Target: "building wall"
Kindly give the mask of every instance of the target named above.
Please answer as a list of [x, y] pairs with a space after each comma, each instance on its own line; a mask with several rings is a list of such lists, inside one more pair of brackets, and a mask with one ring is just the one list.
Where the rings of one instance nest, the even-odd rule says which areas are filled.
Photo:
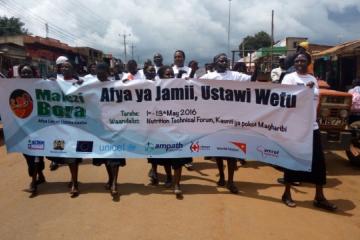
[[19, 35], [15, 36], [4, 36], [0, 37], [0, 43], [12, 43], [20, 46], [24, 46], [23, 40], [23, 36], [22, 35]]
[[307, 38], [302, 38], [298, 37], [300, 38], [294, 37], [288, 37], [286, 40], [286, 46], [288, 51], [287, 54], [288, 55], [296, 52], [296, 49], [299, 43], [305, 41], [307, 41]]

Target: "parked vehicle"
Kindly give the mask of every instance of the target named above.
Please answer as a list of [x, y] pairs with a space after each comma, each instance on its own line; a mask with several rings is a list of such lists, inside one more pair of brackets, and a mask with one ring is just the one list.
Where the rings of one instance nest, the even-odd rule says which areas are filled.
[[320, 96], [318, 108], [318, 121], [322, 139], [323, 146], [325, 150], [342, 150], [349, 151], [352, 137], [351, 133], [348, 129], [348, 121], [350, 113], [352, 102], [352, 95], [348, 93], [332, 90], [329, 89], [329, 85], [324, 81], [320, 81], [318, 82], [320, 90]]

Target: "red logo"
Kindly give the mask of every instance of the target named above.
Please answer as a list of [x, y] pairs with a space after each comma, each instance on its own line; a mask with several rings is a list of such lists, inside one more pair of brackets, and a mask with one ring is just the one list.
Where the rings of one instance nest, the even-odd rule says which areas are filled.
[[17, 117], [21, 118], [25, 118], [29, 116], [32, 112], [33, 108], [33, 101], [30, 95], [30, 94], [25, 91], [20, 89], [17, 89], [11, 93], [9, 101], [9, 104], [12, 111]]
[[191, 152], [199, 152], [200, 150], [200, 146], [198, 142], [194, 142], [196, 143], [192, 143], [190, 147]]
[[230, 142], [239, 148], [245, 155], [246, 153], [246, 144], [245, 143], [235, 142]]

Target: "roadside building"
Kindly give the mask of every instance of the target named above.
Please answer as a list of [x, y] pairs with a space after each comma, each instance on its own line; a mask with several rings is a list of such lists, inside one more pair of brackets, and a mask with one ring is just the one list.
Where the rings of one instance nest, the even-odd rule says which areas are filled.
[[351, 41], [340, 44], [326, 50], [324, 50], [312, 55], [315, 60], [315, 69], [320, 73], [319, 76], [320, 78], [325, 80], [330, 86], [333, 89], [344, 91], [348, 90], [351, 86], [352, 82], [355, 78], [360, 78], [360, 38], [359, 40]]
[[54, 69], [56, 58], [60, 56], [66, 56], [72, 63], [77, 72], [81, 74], [81, 73], [90, 61], [103, 61], [103, 55], [101, 51], [87, 47], [72, 47], [56, 39], [39, 37], [40, 36], [20, 35], [15, 36], [6, 36], [0, 37], [0, 71], [10, 71], [7, 69], [25, 62], [35, 65], [39, 70], [39, 76], [45, 76]]

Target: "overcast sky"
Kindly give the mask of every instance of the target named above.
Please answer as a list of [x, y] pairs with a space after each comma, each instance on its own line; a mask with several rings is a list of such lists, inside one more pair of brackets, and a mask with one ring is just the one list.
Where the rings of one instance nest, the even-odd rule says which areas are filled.
[[[123, 39], [119, 34], [130, 34], [127, 38], [128, 48], [128, 60], [131, 56], [131, 44], [135, 45], [134, 52], [134, 58], [142, 63], [147, 58], [151, 58], [156, 51], [163, 54], [165, 63], [171, 63], [173, 54], [176, 49], [183, 49], [186, 54], [186, 62], [195, 59], [201, 62], [211, 61], [214, 54], [228, 51], [228, 22], [229, 0], [82, 0], [0, 0], [0, 15], [20, 17], [29, 31], [35, 35], [45, 36], [45, 21], [49, 24], [49, 36], [60, 40], [73, 46], [90, 46], [123, 58]], [[326, 44], [333, 44], [356, 39], [360, 39], [360, 0], [304, 0], [298, 1], [276, 0], [231, 0], [231, 26], [230, 43], [231, 49], [236, 49], [244, 37], [262, 30], [271, 33], [271, 10], [275, 10], [275, 40], [280, 40], [288, 36], [308, 37], [311, 43]]]

